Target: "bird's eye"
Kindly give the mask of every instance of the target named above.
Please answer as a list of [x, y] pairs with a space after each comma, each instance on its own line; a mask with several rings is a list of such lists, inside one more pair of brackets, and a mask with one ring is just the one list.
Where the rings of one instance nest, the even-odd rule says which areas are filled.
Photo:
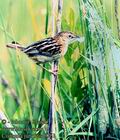
[[73, 36], [71, 35], [69, 35], [69, 38], [73, 38]]

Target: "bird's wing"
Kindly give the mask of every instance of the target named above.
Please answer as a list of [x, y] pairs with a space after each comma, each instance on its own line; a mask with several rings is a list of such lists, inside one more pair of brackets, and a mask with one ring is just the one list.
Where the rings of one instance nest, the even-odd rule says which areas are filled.
[[55, 55], [62, 53], [61, 52], [60, 46], [62, 45], [58, 44], [57, 43], [55, 39], [51, 37], [52, 38], [47, 38], [41, 41], [36, 41], [38, 42], [33, 43], [24, 49], [23, 52], [27, 54], [32, 57], [34, 56], [41, 55], [49, 57], [51, 57]]

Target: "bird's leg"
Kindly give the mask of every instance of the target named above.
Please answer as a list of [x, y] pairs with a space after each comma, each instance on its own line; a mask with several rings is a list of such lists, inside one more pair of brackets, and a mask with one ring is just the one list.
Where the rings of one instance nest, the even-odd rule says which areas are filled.
[[53, 71], [50, 70], [50, 71], [53, 75], [57, 76], [58, 72], [58, 69], [56, 69]]
[[57, 76], [58, 72], [58, 69], [54, 69], [53, 71], [51, 70], [46, 70], [55, 76]]
[[46, 68], [40, 64], [39, 65], [39, 66], [48, 72], [56, 76], [58, 73], [58, 68], [56, 69], [53, 70], [55, 71], [50, 70]]

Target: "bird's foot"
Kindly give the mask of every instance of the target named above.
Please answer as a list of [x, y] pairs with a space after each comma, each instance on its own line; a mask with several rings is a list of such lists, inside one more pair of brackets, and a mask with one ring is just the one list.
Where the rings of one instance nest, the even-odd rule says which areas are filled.
[[50, 70], [46, 68], [41, 65], [38, 65], [42, 67], [40, 68], [42, 68], [46, 71], [54, 75], [55, 76], [56, 76], [60, 73], [58, 73], [58, 69], [52, 70]]
[[49, 72], [55, 76], [59, 75], [58, 74], [58, 70], [53, 70], [55, 71], [49, 70]]

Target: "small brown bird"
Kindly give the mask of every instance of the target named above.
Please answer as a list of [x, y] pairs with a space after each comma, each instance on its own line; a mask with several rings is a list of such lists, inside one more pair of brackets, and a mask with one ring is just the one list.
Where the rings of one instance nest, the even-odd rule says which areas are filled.
[[36, 42], [24, 48], [25, 47], [23, 47], [19, 44], [15, 42], [11, 42], [13, 43], [7, 45], [7, 47], [16, 49], [17, 48], [19, 49], [26, 54], [33, 60], [38, 64], [42, 63], [51, 62], [57, 60], [62, 56], [64, 56], [67, 51], [68, 47], [68, 45], [76, 41], [82, 42], [84, 41], [84, 37], [81, 37], [77, 36], [71, 32], [67, 31], [63, 31], [65, 32], [61, 32], [57, 34], [53, 37], [50, 37]]

